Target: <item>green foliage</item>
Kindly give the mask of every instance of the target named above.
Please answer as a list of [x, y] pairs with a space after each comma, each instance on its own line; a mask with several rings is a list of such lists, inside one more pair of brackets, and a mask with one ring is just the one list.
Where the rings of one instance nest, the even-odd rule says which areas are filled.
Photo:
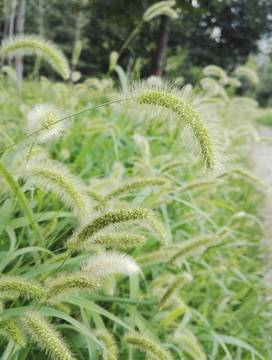
[[[258, 110], [256, 101], [245, 97], [232, 97], [230, 79], [228, 74], [222, 84], [213, 78], [219, 88], [226, 91], [227, 96], [222, 96], [223, 92], [212, 93], [203, 86], [200, 108], [196, 94], [189, 96], [172, 86], [169, 95], [162, 80], [151, 78], [143, 85], [133, 84], [129, 99], [117, 91], [111, 79], [88, 78], [81, 84], [54, 83], [42, 76], [37, 83], [26, 81], [20, 98], [13, 83], [4, 81], [0, 85], [4, 100], [0, 100], [2, 126], [0, 171], [5, 188], [1, 195], [0, 292], [0, 346], [5, 358], [77, 359], [94, 358], [140, 360], [145, 356], [151, 359], [231, 359], [236, 360], [269, 359], [272, 353], [269, 324], [271, 320], [267, 285], [264, 275], [268, 268], [262, 258], [259, 242], [262, 232], [262, 223], [257, 214], [257, 207], [263, 197], [260, 188], [263, 184], [243, 166], [247, 153], [258, 138], [251, 122]], [[65, 117], [49, 124], [51, 129], [65, 118], [66, 124], [60, 136], [44, 143], [41, 148], [35, 145], [37, 131], [45, 131], [48, 124], [25, 135], [24, 122], [30, 109], [38, 103], [47, 104], [53, 100], [58, 108], [64, 108]], [[220, 178], [211, 179], [198, 167], [199, 157], [211, 170], [221, 161], [214, 143], [223, 142], [229, 165]], [[205, 115], [212, 103], [215, 116], [223, 119], [218, 138], [213, 125], [206, 126]], [[200, 151], [190, 151], [191, 136], [180, 137], [184, 123], [188, 123]], [[119, 111], [119, 103], [125, 104], [123, 111]], [[20, 315], [20, 322], [12, 321]]]

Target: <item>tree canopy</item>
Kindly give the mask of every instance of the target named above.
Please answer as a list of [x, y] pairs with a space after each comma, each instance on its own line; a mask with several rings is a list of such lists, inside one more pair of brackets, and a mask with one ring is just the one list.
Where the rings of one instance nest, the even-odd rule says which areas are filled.
[[[262, 37], [271, 32], [272, 0], [177, 0], [175, 8], [179, 14], [179, 18], [171, 21], [171, 27], [168, 48], [168, 56], [181, 56], [179, 75], [186, 72], [186, 67], [198, 66], [203, 67], [208, 64], [215, 64], [230, 70], [235, 64], [244, 62], [248, 55], [258, 50], [256, 42]], [[83, 49], [77, 68], [88, 76], [96, 76], [107, 72], [109, 56], [112, 51], [118, 51], [127, 37], [141, 19], [145, 10], [155, 2], [151, 0], [139, 0], [135, 1], [117, 0], [49, 0], [45, 1], [27, 0], [25, 28], [25, 33], [38, 33], [42, 15], [43, 35], [60, 45], [69, 59], [73, 51], [76, 27], [80, 27], [80, 38], [83, 44]], [[159, 18], [154, 18], [149, 22], [145, 22], [118, 61], [125, 69], [130, 58], [134, 59], [141, 58], [141, 72], [143, 76], [152, 74], [151, 61], [156, 45], [156, 39], [158, 32]], [[0, 6], [3, 13], [8, 11], [5, 1]], [[0, 36], [3, 37], [4, 19], [2, 15]], [[82, 16], [78, 18], [80, 11]]]

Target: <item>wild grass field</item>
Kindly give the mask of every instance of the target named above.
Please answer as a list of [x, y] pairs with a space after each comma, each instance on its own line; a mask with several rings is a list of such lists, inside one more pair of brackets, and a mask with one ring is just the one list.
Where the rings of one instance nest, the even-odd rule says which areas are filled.
[[[264, 230], [259, 211], [266, 195], [267, 187], [251, 170], [248, 159], [252, 146], [270, 139], [260, 138], [254, 120], [263, 114], [254, 98], [234, 96], [241, 73], [254, 81], [254, 73], [240, 66], [232, 77], [216, 66], [207, 66], [197, 86], [169, 84], [157, 76], [130, 85], [118, 67], [119, 79], [107, 75], [103, 79], [88, 78], [82, 82], [57, 82], [42, 76], [36, 81], [25, 80], [21, 92], [17, 89], [11, 67], [5, 67], [0, 76], [1, 158], [0, 261], [0, 356], [1, 360], [85, 359], [236, 360], [272, 359], [271, 330], [271, 288], [265, 276], [271, 267], [260, 243]], [[24, 39], [20, 37], [11, 47], [21, 46]]]

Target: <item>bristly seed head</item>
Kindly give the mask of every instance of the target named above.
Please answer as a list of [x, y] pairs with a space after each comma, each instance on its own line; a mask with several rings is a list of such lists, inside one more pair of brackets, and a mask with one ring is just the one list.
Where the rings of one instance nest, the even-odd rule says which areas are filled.
[[158, 344], [151, 340], [150, 340], [145, 336], [136, 333], [132, 333], [124, 336], [123, 341], [124, 344], [129, 346], [144, 353], [146, 353], [148, 359], [161, 360], [172, 360], [172, 356], [164, 349]]
[[107, 212], [95, 218], [90, 222], [84, 226], [75, 231], [75, 232], [66, 243], [66, 246], [70, 249], [77, 251], [80, 249], [85, 248], [85, 244], [89, 241], [90, 242], [98, 232], [110, 226], [114, 226], [123, 223], [134, 221], [139, 221], [147, 219], [154, 214], [150, 210], [143, 208], [136, 208], [132, 209], [124, 209], [113, 211]]
[[179, 134], [186, 135], [187, 145], [194, 144], [193, 151], [197, 153], [200, 163], [211, 172], [216, 174], [221, 171], [221, 167], [224, 162], [224, 157], [219, 153], [222, 146], [221, 136], [217, 132], [218, 127], [214, 124], [209, 124], [211, 121], [210, 111], [204, 103], [204, 99], [201, 99], [196, 96], [188, 97], [184, 91], [176, 88], [172, 85], [162, 81], [161, 85], [150, 84], [146, 81], [141, 83], [133, 83], [129, 89], [128, 94], [124, 94], [125, 98], [133, 100], [135, 105], [131, 106], [131, 101], [125, 102], [124, 107], [129, 111], [139, 111], [139, 106], [153, 117], [159, 115], [172, 120], [175, 124]]
[[52, 359], [57, 360], [76, 360], [72, 354], [58, 332], [53, 325], [49, 323], [45, 317], [37, 311], [33, 310], [32, 311], [28, 311], [22, 314], [21, 318], [21, 322], [26, 333], [30, 336], [31, 340], [37, 344], [39, 348], [45, 351]]
[[70, 74], [69, 66], [66, 58], [63, 53], [55, 44], [36, 35], [31, 35], [21, 34], [4, 40], [0, 49], [0, 57], [5, 57], [9, 55], [15, 56], [19, 56], [30, 55], [34, 54], [41, 57], [47, 61], [51, 65], [53, 69], [61, 75], [64, 79], [68, 79]]
[[94, 255], [90, 257], [89, 261], [83, 266], [82, 271], [89, 273], [94, 276], [102, 278], [112, 275], [118, 274], [129, 275], [134, 275], [140, 273], [140, 268], [132, 257], [124, 253], [112, 251], [113, 252], [104, 252], [98, 255]]
[[31, 109], [27, 116], [26, 131], [28, 135], [34, 132], [39, 131], [35, 136], [36, 138], [36, 142], [40, 143], [44, 143], [51, 139], [55, 138], [59, 136], [63, 128], [62, 124], [60, 122], [56, 124], [54, 123], [59, 120], [63, 117], [62, 111], [53, 104], [49, 103], [42, 103], [35, 105], [33, 109]]

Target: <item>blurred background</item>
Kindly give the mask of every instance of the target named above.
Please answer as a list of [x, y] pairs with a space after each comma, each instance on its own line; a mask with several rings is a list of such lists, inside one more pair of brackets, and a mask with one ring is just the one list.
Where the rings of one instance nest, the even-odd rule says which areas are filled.
[[[114, 51], [119, 51], [129, 35], [133, 34], [119, 56], [118, 63], [131, 78], [141, 78], [153, 75], [163, 75], [171, 79], [179, 78], [181, 82], [196, 85], [205, 66], [212, 64], [222, 67], [229, 74], [239, 65], [245, 65], [258, 73], [260, 79], [258, 86], [254, 86], [248, 81], [243, 81], [243, 86], [236, 89], [238, 95], [254, 96], [261, 107], [272, 106], [272, 49], [271, 32], [272, 0], [177, 0], [174, 8], [177, 15], [172, 18], [166, 15], [157, 16], [147, 21], [142, 20], [144, 12], [155, 2], [151, 0], [140, 0], [134, 1], [116, 0], [2, 0], [0, 3], [0, 39], [7, 38], [17, 33], [37, 34], [51, 40], [60, 46], [68, 58], [71, 58], [76, 45], [80, 45], [80, 56], [74, 68], [82, 73], [81, 81], [91, 76], [102, 77], [109, 72], [109, 56]], [[33, 71], [34, 59], [28, 56], [24, 61], [24, 76], [41, 74], [52, 78], [56, 76], [49, 66], [44, 63], [36, 64]]]

